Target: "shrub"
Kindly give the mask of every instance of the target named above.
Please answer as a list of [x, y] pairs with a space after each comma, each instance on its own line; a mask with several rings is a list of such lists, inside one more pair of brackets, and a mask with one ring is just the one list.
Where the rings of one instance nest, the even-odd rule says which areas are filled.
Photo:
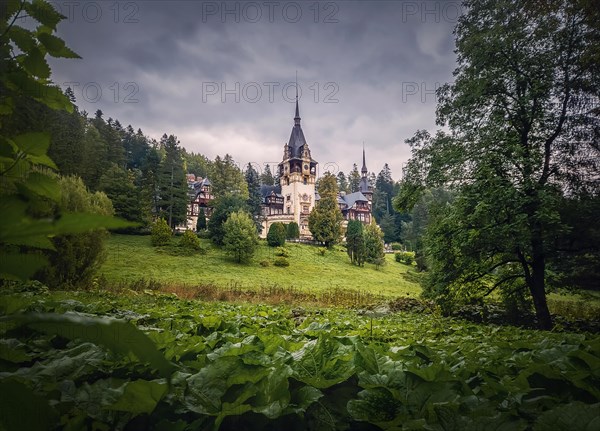
[[151, 234], [151, 242], [153, 246], [162, 246], [169, 245], [171, 241], [172, 236], [172, 232], [166, 221], [164, 219], [160, 218], [153, 224]]
[[411, 265], [415, 259], [415, 252], [404, 251], [402, 252], [396, 252], [395, 254], [395, 258], [396, 262], [403, 263], [407, 265]]
[[197, 233], [198, 238], [205, 239], [210, 239], [211, 237], [211, 235], [209, 231], [205, 229], [206, 230], [202, 230]]
[[276, 222], [271, 225], [267, 234], [267, 241], [268, 245], [273, 247], [282, 246], [285, 244], [286, 234], [287, 234], [286, 229], [284, 223]]
[[[108, 234], [105, 229], [97, 229], [77, 234], [57, 235], [50, 239], [55, 250], [48, 250], [47, 254], [50, 265], [42, 269], [35, 277], [50, 287], [74, 287], [90, 285], [94, 274], [106, 257], [104, 246], [104, 241]], [[114, 210], [110, 199], [102, 192], [90, 192], [79, 177], [63, 177], [58, 179], [58, 186], [62, 193], [58, 208], [63, 211], [71, 211], [84, 212], [108, 216], [113, 215]]]
[[264, 260], [259, 262], [260, 266], [265, 267], [266, 267], [270, 266], [270, 262], [268, 260]]
[[402, 251], [403, 249], [403, 248], [402, 244], [395, 242], [390, 244], [391, 248], [394, 251]]
[[379, 270], [380, 266], [385, 265], [386, 262], [384, 257], [380, 257], [373, 259], [372, 263], [375, 265], [377, 270]]
[[274, 261], [274, 265], [280, 267], [288, 267], [290, 264], [288, 260], [284, 257], [277, 257]]
[[200, 250], [201, 246], [201, 243], [198, 237], [194, 232], [190, 230], [186, 230], [181, 237], [179, 242], [179, 246], [188, 249], [196, 250]]
[[283, 247], [278, 247], [275, 252], [275, 253], [276, 256], [287, 257], [285, 258], [289, 257], [289, 253], [287, 249]]
[[299, 227], [297, 223], [296, 222], [292, 222], [288, 224], [286, 228], [287, 232], [287, 238], [290, 239], [296, 239], [300, 237]]

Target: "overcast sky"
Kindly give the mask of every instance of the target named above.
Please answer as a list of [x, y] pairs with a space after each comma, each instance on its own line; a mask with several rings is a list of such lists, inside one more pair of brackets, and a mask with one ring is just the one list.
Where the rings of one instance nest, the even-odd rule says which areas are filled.
[[369, 170], [378, 173], [387, 161], [396, 180], [400, 178], [403, 164], [409, 156], [409, 147], [403, 142], [419, 129], [435, 129], [435, 87], [452, 80], [455, 59], [452, 31], [460, 11], [460, 2], [436, 1], [234, 2], [169, 1], [56, 1], [52, 2], [68, 19], [59, 24], [58, 34], [83, 58], [79, 60], [52, 59], [53, 81], [64, 88], [71, 83], [79, 106], [92, 114], [100, 108], [107, 117], [117, 118], [124, 126], [129, 124], [158, 140], [163, 133], [176, 135], [187, 150], [201, 153], [211, 158], [228, 153], [239, 163], [278, 164], [293, 125], [296, 71], [300, 93], [300, 111], [303, 129], [313, 156], [320, 164], [320, 170], [349, 172], [354, 162], [360, 166], [363, 141], [365, 145]]

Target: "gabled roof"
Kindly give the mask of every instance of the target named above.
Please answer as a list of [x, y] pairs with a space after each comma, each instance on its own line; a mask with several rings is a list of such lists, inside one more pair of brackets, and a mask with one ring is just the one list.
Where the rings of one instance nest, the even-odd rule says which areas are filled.
[[350, 209], [357, 201], [368, 202], [368, 200], [360, 191], [353, 193], [349, 194], [342, 197], [345, 202], [348, 206]]

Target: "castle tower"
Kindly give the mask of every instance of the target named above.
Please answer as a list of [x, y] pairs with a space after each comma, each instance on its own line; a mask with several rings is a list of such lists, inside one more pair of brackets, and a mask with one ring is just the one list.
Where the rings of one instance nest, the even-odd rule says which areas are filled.
[[373, 192], [373, 188], [369, 185], [368, 174], [368, 170], [366, 164], [364, 144], [363, 145], [363, 162], [361, 170], [361, 179], [359, 185], [359, 189], [362, 194], [367, 198], [369, 202], [372, 202]]
[[294, 124], [288, 143], [284, 144], [284, 151], [283, 160], [279, 165], [281, 192], [284, 198], [284, 214], [292, 215], [294, 220], [299, 225], [301, 237], [311, 237], [308, 227], [308, 216], [315, 205], [315, 190], [317, 161], [312, 159], [310, 150], [303, 133], [301, 126], [301, 120], [299, 112], [298, 96], [296, 94], [296, 104]]

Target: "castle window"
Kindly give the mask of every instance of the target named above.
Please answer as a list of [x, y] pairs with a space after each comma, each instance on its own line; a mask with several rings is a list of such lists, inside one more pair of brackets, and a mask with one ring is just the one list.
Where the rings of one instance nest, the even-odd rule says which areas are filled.
[[289, 202], [291, 198], [291, 195], [289, 194], [287, 195], [286, 196], [286, 200]]
[[307, 183], [307, 179], [305, 176], [303, 180], [304, 185], [308, 184]]

